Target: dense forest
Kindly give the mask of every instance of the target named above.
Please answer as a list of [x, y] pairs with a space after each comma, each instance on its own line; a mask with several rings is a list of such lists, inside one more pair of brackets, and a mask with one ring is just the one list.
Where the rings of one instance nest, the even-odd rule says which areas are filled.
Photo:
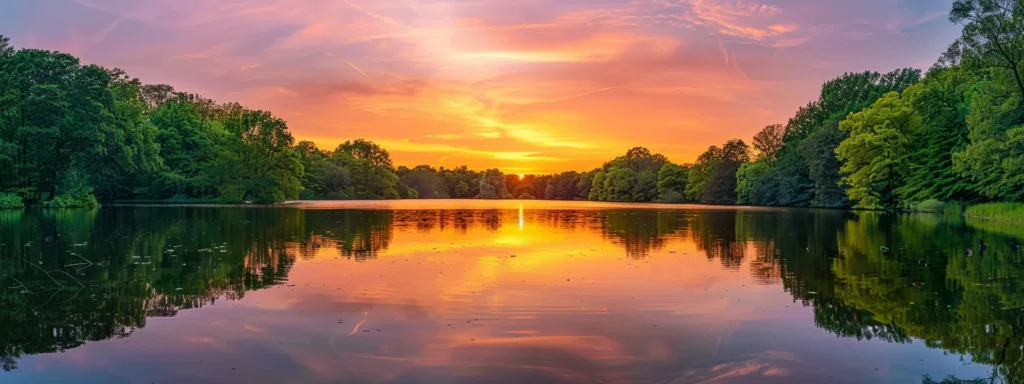
[[956, 0], [949, 19], [964, 30], [928, 72], [907, 68], [887, 72], [847, 73], [823, 84], [819, 98], [798, 109], [786, 124], [769, 125], [755, 135], [750, 145], [738, 139], [710, 148], [691, 164], [677, 164], [640, 146], [592, 171], [543, 175], [504, 175], [501, 171], [394, 166], [386, 149], [366, 140], [349, 141], [332, 150], [318, 148], [311, 142], [294, 140], [285, 121], [265, 111], [252, 110], [235, 103], [222, 104], [163, 85], [147, 85], [119, 70], [81, 64], [77, 58], [63, 53], [14, 48], [0, 35], [0, 207], [20, 207], [26, 203], [58, 207], [91, 206], [103, 201], [277, 202], [298, 199], [500, 198], [727, 204], [882, 209], [917, 209], [947, 202], [1024, 202], [1024, 3], [1014, 0]]

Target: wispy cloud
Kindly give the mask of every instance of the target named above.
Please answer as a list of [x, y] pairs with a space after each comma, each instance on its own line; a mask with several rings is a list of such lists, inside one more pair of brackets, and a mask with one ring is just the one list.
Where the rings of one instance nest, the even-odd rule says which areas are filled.
[[363, 71], [355, 65], [350, 62], [346, 60], [343, 60], [344, 62], [363, 76], [363, 77], [368, 78], [370, 77]]

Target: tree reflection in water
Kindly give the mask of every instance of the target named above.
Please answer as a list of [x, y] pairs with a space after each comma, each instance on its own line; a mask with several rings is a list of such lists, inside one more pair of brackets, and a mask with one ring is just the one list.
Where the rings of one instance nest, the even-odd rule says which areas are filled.
[[[145, 326], [147, 318], [175, 316], [182, 309], [200, 308], [221, 299], [241, 299], [247, 292], [283, 283], [297, 258], [311, 258], [326, 248], [343, 257], [370, 262], [391, 246], [395, 231], [414, 231], [425, 234], [479, 230], [495, 231], [521, 223], [591, 232], [619, 246], [628, 258], [664, 257], [669, 239], [689, 240], [709, 259], [736, 271], [745, 261], [756, 282], [780, 286], [799, 303], [813, 308], [815, 325], [840, 337], [903, 343], [920, 340], [930, 347], [970, 356], [974, 361], [993, 366], [993, 375], [1007, 382], [1021, 382], [1024, 371], [1024, 283], [1024, 255], [1016, 244], [1021, 228], [931, 215], [893, 215], [816, 210], [685, 210], [629, 209], [495, 210], [307, 210], [291, 208], [247, 208], [123, 207], [92, 210], [44, 211], [0, 211], [0, 309], [0, 359], [5, 370], [15, 369], [20, 356], [63, 351], [91, 341], [130, 336], [134, 330]], [[989, 246], [983, 254], [965, 252], [983, 241]]]

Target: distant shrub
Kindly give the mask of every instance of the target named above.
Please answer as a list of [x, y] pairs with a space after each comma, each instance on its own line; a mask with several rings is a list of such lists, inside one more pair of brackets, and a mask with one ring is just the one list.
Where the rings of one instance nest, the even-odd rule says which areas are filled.
[[962, 215], [966, 206], [961, 202], [957, 201], [945, 202], [933, 199], [930, 199], [908, 206], [907, 210], [912, 212], [935, 213], [950, 215]]
[[935, 213], [944, 212], [945, 207], [945, 203], [941, 201], [932, 199], [913, 204], [908, 207], [908, 210], [915, 212], [924, 212]]
[[75, 187], [62, 194], [58, 195], [52, 200], [44, 203], [44, 207], [49, 208], [83, 208], [98, 207], [100, 204], [96, 199], [92, 192], [92, 188], [88, 187]]
[[517, 199], [524, 200], [533, 200], [536, 198], [531, 193], [524, 191], [517, 197]]
[[20, 196], [16, 194], [12, 193], [0, 193], [0, 209], [19, 209], [24, 208], [24, 204]]
[[685, 202], [685, 197], [682, 193], [672, 190], [662, 193], [660, 198], [660, 202], [667, 203], [681, 203]]
[[234, 185], [227, 185], [220, 188], [220, 195], [217, 200], [222, 203], [233, 204], [238, 204], [243, 202], [243, 198], [245, 193], [245, 188], [240, 186]]
[[186, 202], [191, 200], [189, 196], [185, 194], [179, 194], [181, 193], [177, 194], [176, 194], [169, 199], [170, 202]]

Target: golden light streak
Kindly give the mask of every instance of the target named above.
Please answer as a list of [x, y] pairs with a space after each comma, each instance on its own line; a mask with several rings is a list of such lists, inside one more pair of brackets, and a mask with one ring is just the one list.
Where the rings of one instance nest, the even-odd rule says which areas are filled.
[[524, 218], [523, 211], [524, 209], [522, 204], [519, 205], [518, 216], [518, 226], [520, 231], [522, 231], [524, 227]]

